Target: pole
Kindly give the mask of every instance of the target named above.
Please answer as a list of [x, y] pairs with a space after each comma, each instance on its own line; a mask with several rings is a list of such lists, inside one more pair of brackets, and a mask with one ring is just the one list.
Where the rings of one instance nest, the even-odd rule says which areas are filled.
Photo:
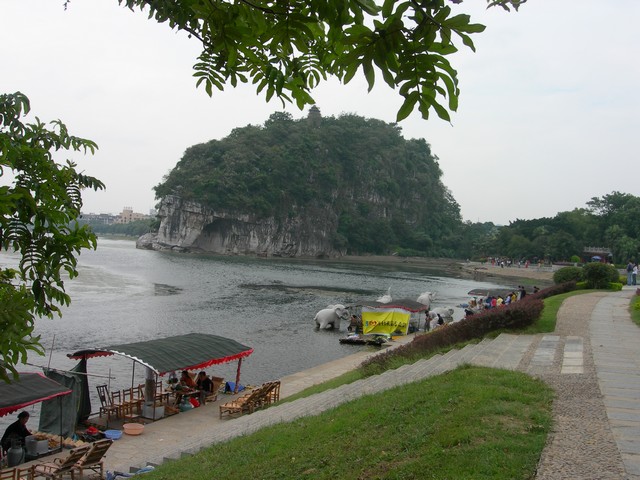
[[52, 342], [52, 346], [50, 351], [48, 364], [47, 368], [50, 368], [51, 358], [53, 350], [53, 349], [55, 342], [55, 333], [53, 336]]
[[240, 358], [238, 362], [238, 365], [236, 375], [234, 390], [234, 394], [236, 394], [238, 392], [238, 388], [240, 380], [241, 366], [242, 362], [242, 358]]

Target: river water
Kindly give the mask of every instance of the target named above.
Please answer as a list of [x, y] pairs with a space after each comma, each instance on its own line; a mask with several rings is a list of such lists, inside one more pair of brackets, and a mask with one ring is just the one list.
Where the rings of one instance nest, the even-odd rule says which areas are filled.
[[[400, 271], [384, 267], [333, 263], [291, 261], [238, 256], [232, 257], [179, 254], [135, 249], [134, 241], [100, 238], [97, 251], [83, 251], [79, 260], [79, 277], [65, 283], [72, 300], [71, 306], [63, 308], [63, 318], [37, 319], [36, 329], [46, 350], [46, 357], [30, 356], [29, 363], [63, 369], [71, 368], [75, 363], [65, 356], [79, 349], [148, 340], [195, 332], [207, 333], [231, 338], [254, 349], [254, 353], [243, 361], [241, 383], [256, 384], [282, 377], [353, 353], [363, 347], [340, 344], [338, 340], [345, 332], [315, 330], [313, 320], [315, 313], [330, 304], [341, 303], [346, 305], [359, 299], [374, 299], [390, 290], [391, 296], [416, 299], [421, 292], [429, 291], [438, 292], [433, 306], [455, 306], [468, 299], [467, 292], [473, 288], [502, 286], [497, 284], [454, 278], [414, 271]], [[88, 373], [106, 376], [89, 378], [92, 395], [98, 383], [110, 383], [112, 391], [132, 384], [132, 361], [115, 356], [89, 359]], [[210, 374], [234, 380], [237, 361], [208, 369]], [[15, 257], [0, 253], [0, 265], [15, 263]], [[138, 366], [133, 382], [143, 382], [143, 369]], [[33, 366], [21, 366], [20, 371], [39, 371]], [[456, 309], [456, 318], [462, 318], [462, 309]]]

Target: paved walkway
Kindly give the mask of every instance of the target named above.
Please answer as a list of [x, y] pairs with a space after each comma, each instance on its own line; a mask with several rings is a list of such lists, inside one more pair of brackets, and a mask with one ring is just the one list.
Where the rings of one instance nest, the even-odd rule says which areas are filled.
[[[373, 393], [442, 373], [464, 363], [522, 371], [549, 381], [558, 393], [554, 408], [555, 429], [545, 450], [539, 471], [538, 479], [595, 478], [640, 479], [640, 328], [632, 323], [627, 308], [636, 288], [626, 287], [623, 291], [613, 293], [599, 292], [572, 298], [569, 308], [562, 307], [558, 317], [573, 319], [552, 334], [536, 335], [515, 335], [503, 334], [494, 340], [488, 340], [408, 365], [332, 390], [236, 418], [225, 417], [219, 420], [219, 405], [233, 397], [221, 394], [217, 402], [145, 426], [145, 433], [138, 437], [125, 436], [114, 443], [107, 455], [106, 468], [112, 471], [134, 471], [149, 464], [160, 464], [167, 460], [194, 453], [208, 446], [250, 433], [266, 426], [320, 413], [366, 394]], [[282, 379], [281, 398], [289, 396], [310, 386], [338, 376], [358, 366], [363, 360], [378, 351], [372, 350], [358, 353]], [[584, 415], [595, 423], [600, 412], [602, 420], [597, 429], [584, 428], [582, 436], [575, 433], [590, 421], [585, 422]], [[590, 473], [575, 473], [572, 463], [585, 462], [585, 454], [594, 464], [579, 467]], [[598, 465], [606, 462], [595, 459], [593, 452], [602, 453], [611, 465]], [[569, 401], [580, 396], [587, 406]], [[562, 405], [569, 406], [569, 412], [562, 412]], [[598, 470], [606, 470], [607, 474], [602, 476]], [[404, 338], [399, 344], [412, 338]]]
[[629, 300], [635, 292], [635, 287], [627, 287], [619, 294], [611, 294], [599, 301], [593, 311], [590, 324], [592, 353], [596, 368], [599, 387], [603, 397], [606, 410], [616, 444], [621, 455], [628, 478], [640, 478], [640, 328], [630, 321], [628, 310]]

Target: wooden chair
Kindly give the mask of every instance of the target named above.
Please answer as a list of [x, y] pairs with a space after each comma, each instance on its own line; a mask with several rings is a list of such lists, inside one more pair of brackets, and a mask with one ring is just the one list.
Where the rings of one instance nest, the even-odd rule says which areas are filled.
[[227, 402], [220, 406], [220, 419], [225, 412], [231, 414], [238, 413], [242, 414], [245, 413], [253, 413], [253, 412], [259, 404], [259, 400], [264, 391], [263, 387], [261, 386], [249, 393], [229, 402]]
[[116, 391], [111, 393], [111, 405], [117, 408], [117, 417], [123, 418], [132, 411], [132, 406], [124, 401], [123, 391]]
[[280, 391], [281, 381], [275, 381], [269, 382], [269, 386], [265, 392], [265, 402], [268, 406], [278, 401], [280, 397]]
[[122, 391], [123, 417], [125, 421], [131, 422], [132, 421], [137, 421], [141, 413], [142, 408], [142, 404], [144, 401], [144, 399], [139, 399], [137, 395], [137, 388], [131, 387], [123, 390]]
[[109, 393], [108, 386], [105, 384], [101, 385], [97, 385], [96, 387], [101, 404], [99, 415], [101, 418], [103, 414], [106, 414], [109, 419], [112, 413], [117, 417], [120, 411], [120, 407], [116, 405], [113, 405], [112, 398]]
[[70, 450], [68, 456], [57, 458], [52, 462], [43, 463], [34, 465], [32, 472], [33, 472], [33, 478], [43, 477], [49, 479], [61, 479], [66, 475], [70, 475], [72, 479], [75, 479], [75, 473], [77, 469], [76, 463], [91, 449], [90, 445], [84, 445], [71, 450]]
[[33, 477], [33, 472], [31, 467], [23, 469], [18, 468], [14, 470], [16, 470], [16, 480], [31, 480], [35, 477]]
[[8, 468], [10, 469], [6, 469], [0, 470], [0, 480], [18, 480], [17, 474], [17, 469], [15, 468]]
[[22, 469], [18, 468], [11, 468], [0, 470], [0, 480], [29, 480], [33, 479], [33, 475], [31, 467]]
[[94, 442], [87, 453], [76, 463], [76, 467], [79, 471], [81, 480], [84, 476], [84, 470], [91, 470], [95, 474], [99, 474], [99, 479], [104, 479], [104, 456], [114, 441], [110, 439], [104, 439]]
[[212, 391], [207, 393], [205, 396], [205, 402], [213, 402], [217, 401], [218, 393], [221, 387], [224, 382], [224, 377], [211, 377], [212, 385]]

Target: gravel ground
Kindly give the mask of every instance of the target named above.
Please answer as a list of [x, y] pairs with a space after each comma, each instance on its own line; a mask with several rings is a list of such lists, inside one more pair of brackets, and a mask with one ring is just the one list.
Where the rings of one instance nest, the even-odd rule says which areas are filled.
[[[581, 336], [584, 340], [584, 374], [560, 374], [562, 348], [558, 348], [551, 373], [542, 374], [541, 378], [555, 390], [556, 396], [553, 406], [554, 424], [538, 466], [537, 480], [597, 479], [602, 480], [626, 478], [623, 462], [613, 437], [597, 380], [589, 339], [589, 320], [594, 306], [607, 293], [595, 293], [567, 298], [559, 310], [555, 334], [560, 336], [563, 344], [567, 336]], [[526, 357], [521, 365], [529, 364]], [[534, 352], [532, 348], [528, 357]]]

